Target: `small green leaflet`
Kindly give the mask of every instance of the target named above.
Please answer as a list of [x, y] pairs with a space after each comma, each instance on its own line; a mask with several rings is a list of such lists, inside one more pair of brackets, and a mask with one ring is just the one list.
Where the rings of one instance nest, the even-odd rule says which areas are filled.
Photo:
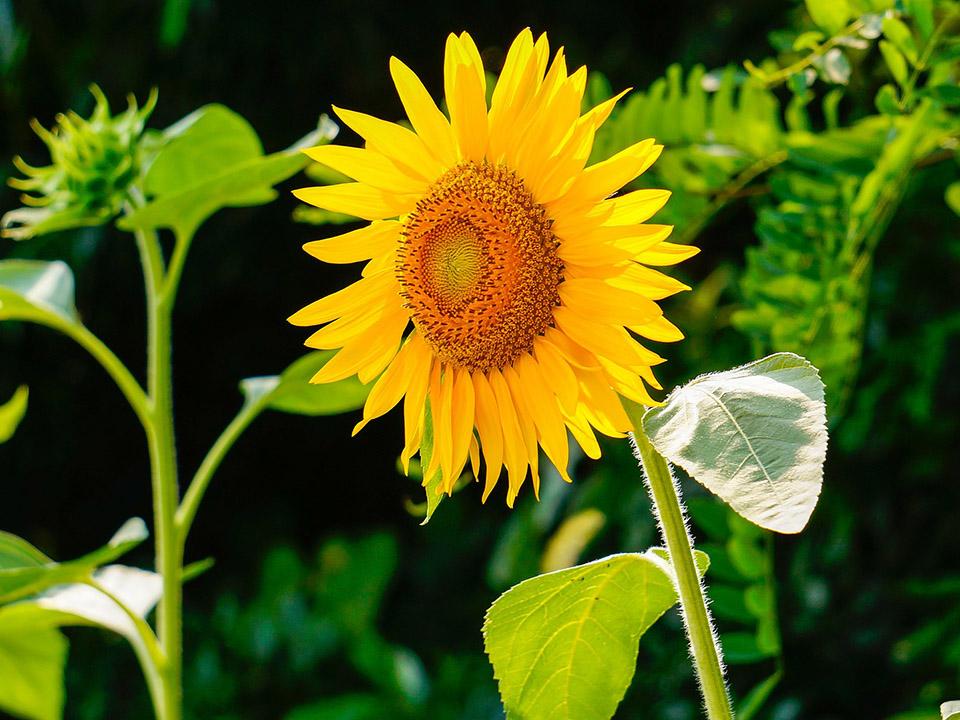
[[802, 357], [789, 353], [778, 353], [729, 371], [704, 375], [673, 391], [662, 407], [649, 410], [643, 418], [644, 428], [656, 450], [730, 505], [737, 513], [760, 527], [782, 533], [797, 533], [805, 527], [820, 495], [827, 442], [824, 386], [815, 367]]
[[[501, 595], [488, 610], [483, 629], [486, 649], [495, 672], [508, 720], [547, 718], [554, 720], [609, 720], [634, 677], [640, 636], [677, 601], [672, 570], [662, 548], [641, 553], [620, 554], [526, 580]], [[709, 559], [698, 551], [697, 564], [703, 571]]]
[[4, 404], [0, 405], [0, 444], [9, 440], [13, 435], [25, 414], [27, 407], [29, 392], [27, 386], [20, 386], [14, 393], [10, 400]]

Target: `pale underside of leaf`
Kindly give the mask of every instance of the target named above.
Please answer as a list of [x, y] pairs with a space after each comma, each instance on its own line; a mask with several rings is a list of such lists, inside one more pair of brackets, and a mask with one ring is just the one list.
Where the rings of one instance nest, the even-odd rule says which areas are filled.
[[803, 358], [789, 353], [780, 353], [730, 371], [702, 376], [673, 392], [663, 407], [650, 410], [644, 417], [644, 428], [657, 450], [730, 505], [735, 511], [761, 527], [783, 533], [798, 533], [807, 523], [820, 494], [827, 439], [823, 385], [815, 368]]

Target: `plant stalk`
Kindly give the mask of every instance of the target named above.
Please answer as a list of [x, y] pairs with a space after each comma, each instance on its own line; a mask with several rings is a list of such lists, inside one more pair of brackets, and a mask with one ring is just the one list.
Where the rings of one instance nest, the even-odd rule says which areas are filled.
[[163, 702], [158, 720], [182, 720], [182, 551], [177, 534], [175, 515], [179, 500], [172, 400], [171, 333], [172, 307], [171, 296], [163, 294], [164, 264], [160, 245], [154, 233], [136, 232], [143, 265], [146, 290], [148, 336], [147, 371], [152, 420], [147, 433], [151, 463], [156, 551], [156, 567], [162, 578], [162, 595], [158, 609], [158, 634], [165, 661], [160, 670]]
[[639, 406], [630, 405], [627, 410], [635, 429], [633, 435], [636, 450], [642, 465], [662, 534], [675, 573], [681, 611], [690, 645], [690, 649], [708, 718], [712, 720], [732, 720], [733, 714], [723, 672], [718, 643], [714, 633], [712, 620], [706, 603], [704, 587], [697, 571], [691, 542], [676, 482], [666, 461], [653, 447], [643, 431]]

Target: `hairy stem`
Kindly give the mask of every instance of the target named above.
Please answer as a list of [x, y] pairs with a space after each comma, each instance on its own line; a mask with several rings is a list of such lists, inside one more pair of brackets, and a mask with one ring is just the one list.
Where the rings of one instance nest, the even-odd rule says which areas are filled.
[[147, 308], [148, 344], [147, 361], [151, 419], [147, 433], [152, 475], [156, 553], [156, 567], [162, 578], [163, 591], [158, 610], [158, 635], [165, 659], [161, 672], [163, 701], [160, 720], [179, 720], [182, 716], [182, 553], [176, 530], [175, 514], [179, 499], [172, 404], [171, 331], [172, 297], [162, 293], [164, 278], [164, 263], [161, 248], [155, 233], [138, 231], [136, 237], [144, 272]]
[[695, 669], [709, 720], [732, 720], [733, 714], [723, 672], [719, 649], [705, 597], [705, 590], [696, 567], [691, 541], [680, 500], [678, 488], [666, 460], [654, 449], [642, 428], [642, 408], [630, 402], [626, 410], [634, 426], [633, 437], [637, 454], [640, 459], [661, 530], [676, 577], [681, 612], [689, 641]]

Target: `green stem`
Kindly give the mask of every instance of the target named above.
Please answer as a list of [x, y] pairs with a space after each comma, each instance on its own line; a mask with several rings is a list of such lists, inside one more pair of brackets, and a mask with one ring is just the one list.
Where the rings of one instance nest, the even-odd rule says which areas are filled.
[[193, 478], [176, 513], [176, 522], [181, 549], [185, 543], [199, 506], [213, 476], [226, 455], [245, 430], [264, 409], [269, 399], [269, 394], [266, 394], [256, 401], [244, 404], [240, 411], [222, 433], [208, 452]]
[[635, 429], [633, 434], [636, 450], [642, 464], [661, 530], [676, 577], [680, 606], [708, 719], [713, 720], [732, 720], [733, 716], [720, 658], [720, 650], [714, 633], [712, 620], [705, 599], [705, 591], [696, 567], [691, 541], [680, 500], [678, 488], [666, 460], [655, 450], [643, 431], [640, 406], [630, 403], [627, 410]]
[[160, 245], [155, 233], [138, 231], [136, 237], [144, 270], [147, 306], [148, 344], [148, 390], [151, 401], [151, 421], [147, 432], [152, 474], [156, 555], [156, 567], [162, 578], [163, 591], [158, 610], [158, 633], [165, 660], [161, 675], [163, 699], [161, 720], [180, 720], [182, 713], [182, 554], [176, 531], [175, 514], [179, 499], [173, 422], [171, 348], [172, 297], [163, 293], [164, 263]]

